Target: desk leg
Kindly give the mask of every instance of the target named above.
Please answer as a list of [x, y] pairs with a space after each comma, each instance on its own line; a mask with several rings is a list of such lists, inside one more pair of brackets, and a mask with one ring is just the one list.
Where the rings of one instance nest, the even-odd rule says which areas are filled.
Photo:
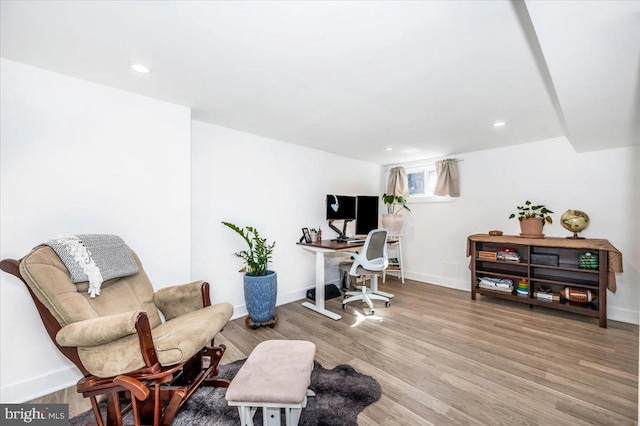
[[325, 289], [324, 252], [317, 251], [316, 254], [316, 281], [315, 285], [316, 289], [316, 297], [315, 304], [306, 301], [301, 304], [303, 306], [328, 317], [335, 320], [339, 320], [342, 316], [325, 309]]

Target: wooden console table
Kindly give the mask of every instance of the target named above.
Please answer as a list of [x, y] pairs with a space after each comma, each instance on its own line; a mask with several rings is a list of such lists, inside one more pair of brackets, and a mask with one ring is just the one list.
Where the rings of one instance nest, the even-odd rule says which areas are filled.
[[[491, 236], [487, 234], [476, 234], [468, 237], [467, 248], [467, 256], [471, 256], [470, 264], [471, 274], [471, 297], [474, 301], [477, 294], [505, 299], [534, 306], [542, 306], [599, 318], [600, 327], [607, 327], [607, 289], [616, 292], [615, 273], [622, 273], [622, 254], [606, 240], [600, 239], [534, 238], [524, 238], [516, 236]], [[589, 290], [598, 295], [597, 301], [588, 303], [574, 303], [562, 298], [558, 301], [549, 301], [534, 297], [534, 292], [538, 292], [542, 286], [552, 290], [553, 294], [558, 294], [566, 287]], [[479, 277], [501, 278], [511, 280], [514, 285], [512, 291], [500, 291], [479, 287]], [[520, 255], [519, 261], [502, 260], [480, 257], [480, 252], [491, 253], [497, 252], [502, 249], [513, 249]], [[584, 269], [579, 267], [579, 257], [589, 252], [598, 259], [597, 269]], [[518, 282], [523, 279], [529, 284], [528, 295], [518, 295], [516, 291]], [[538, 260], [531, 260], [537, 257], [557, 259], [557, 264], [545, 264]]]

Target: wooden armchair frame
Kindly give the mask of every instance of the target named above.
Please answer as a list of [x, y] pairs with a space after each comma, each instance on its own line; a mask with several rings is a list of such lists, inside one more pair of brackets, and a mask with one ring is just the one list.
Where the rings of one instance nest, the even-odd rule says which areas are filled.
[[[180, 408], [200, 386], [229, 387], [230, 380], [216, 378], [219, 372], [218, 366], [226, 348], [224, 345], [215, 346], [213, 341], [190, 359], [183, 363], [162, 367], [158, 360], [147, 315], [143, 312], [139, 314], [135, 326], [145, 366], [127, 374], [104, 378], [94, 376], [86, 370], [81, 361], [76, 347], [63, 347], [57, 343], [56, 336], [62, 327], [49, 310], [36, 296], [20, 273], [20, 260], [7, 259], [0, 261], [0, 269], [20, 279], [25, 285], [34, 302], [49, 336], [54, 344], [80, 371], [84, 377], [78, 381], [76, 390], [85, 397], [89, 398], [98, 426], [105, 426], [98, 404], [96, 396], [107, 395], [107, 411], [106, 422], [108, 426], [121, 426], [123, 415], [132, 410], [135, 425], [169, 425]], [[203, 307], [210, 306], [209, 283], [203, 282], [201, 289]], [[121, 398], [131, 401], [122, 407]]]

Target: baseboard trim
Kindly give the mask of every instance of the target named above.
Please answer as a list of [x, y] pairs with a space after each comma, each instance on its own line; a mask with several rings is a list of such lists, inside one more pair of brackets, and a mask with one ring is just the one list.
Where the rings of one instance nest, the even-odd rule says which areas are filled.
[[0, 400], [3, 403], [23, 403], [49, 394], [71, 386], [75, 386], [77, 382], [82, 376], [75, 366], [69, 366], [48, 374], [26, 380], [25, 381], [4, 386], [0, 390]]
[[[301, 300], [306, 298], [306, 293], [308, 289], [315, 288], [313, 287], [303, 289], [283, 294], [278, 294], [276, 302], [276, 307], [285, 304], [292, 302]], [[249, 315], [245, 304], [239, 305], [234, 305], [234, 313], [232, 319], [240, 318]]]
[[608, 305], [608, 310], [607, 314], [608, 320], [613, 320], [632, 324], [639, 325], [639, 312], [627, 309], [619, 308]]
[[457, 280], [438, 276], [435, 276], [427, 274], [417, 273], [409, 271], [405, 271], [405, 278], [425, 283], [432, 284], [444, 287], [467, 291], [470, 292], [470, 286], [468, 281]]

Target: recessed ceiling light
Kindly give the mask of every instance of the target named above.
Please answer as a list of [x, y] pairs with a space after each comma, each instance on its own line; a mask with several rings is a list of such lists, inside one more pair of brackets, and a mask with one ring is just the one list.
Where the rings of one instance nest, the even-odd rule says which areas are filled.
[[394, 149], [392, 147], [388, 147], [387, 146], [386, 151], [391, 151]]
[[136, 63], [132, 63], [130, 66], [132, 70], [136, 71], [136, 72], [144, 74], [148, 74], [151, 72], [149, 67], [146, 66], [142, 64]]
[[493, 123], [493, 127], [502, 127], [506, 125], [507, 124], [506, 121], [498, 121]]

